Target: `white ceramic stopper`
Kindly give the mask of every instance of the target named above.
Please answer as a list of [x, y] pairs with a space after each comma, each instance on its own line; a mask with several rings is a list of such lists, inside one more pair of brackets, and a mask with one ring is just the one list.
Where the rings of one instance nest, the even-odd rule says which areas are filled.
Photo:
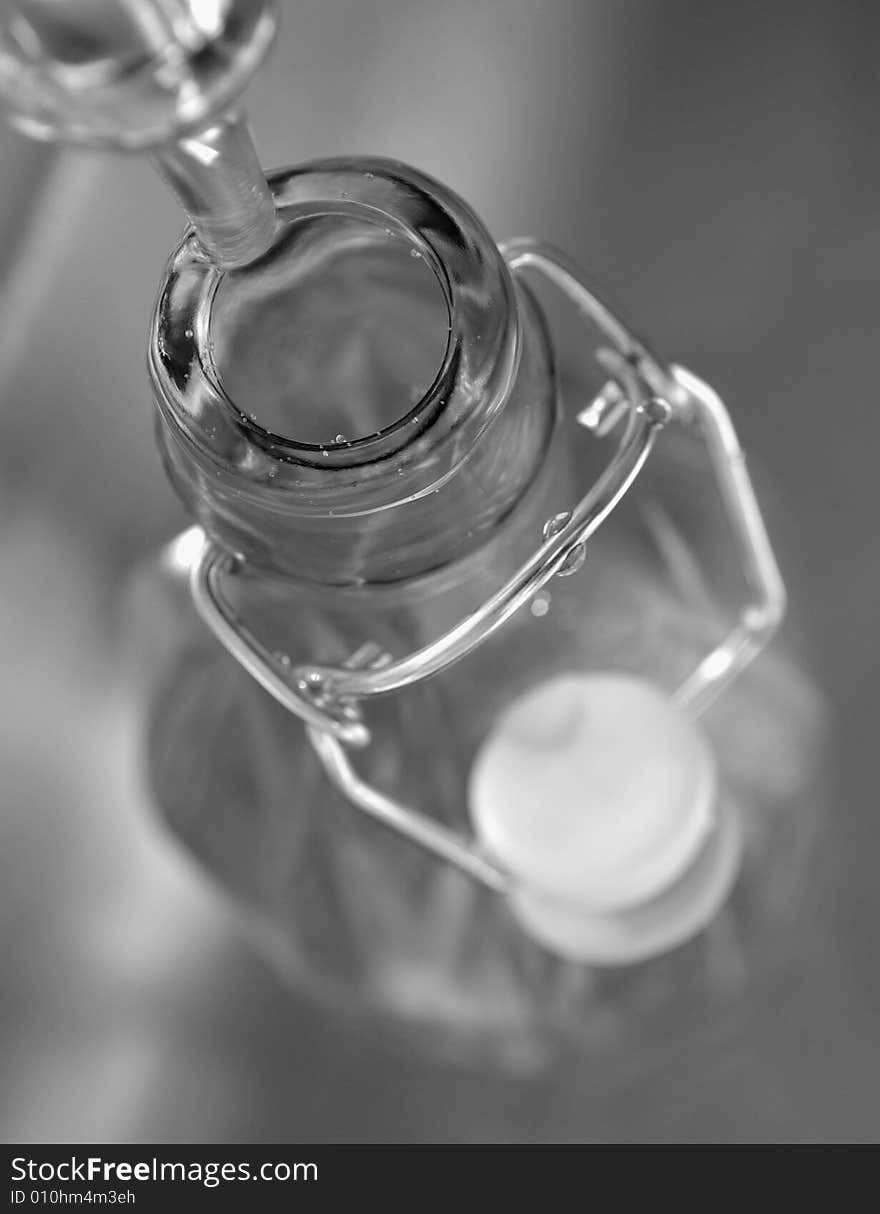
[[621, 964], [668, 949], [701, 929], [723, 902], [738, 867], [739, 826], [730, 814], [718, 815], [715, 762], [703, 733], [665, 693], [642, 679], [620, 674], [569, 674], [552, 678], [520, 698], [499, 718], [476, 758], [470, 779], [470, 808], [476, 834], [483, 847], [516, 879], [511, 908], [524, 927], [546, 947], [585, 962]]

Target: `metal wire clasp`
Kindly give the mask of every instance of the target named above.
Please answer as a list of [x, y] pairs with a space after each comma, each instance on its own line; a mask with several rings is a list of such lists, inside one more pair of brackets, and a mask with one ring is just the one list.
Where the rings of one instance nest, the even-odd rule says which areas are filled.
[[222, 594], [221, 579], [235, 574], [237, 559], [204, 539], [191, 564], [191, 592], [200, 615], [222, 643], [268, 692], [302, 720], [329, 777], [356, 806], [496, 891], [508, 891], [513, 879], [479, 851], [475, 843], [361, 781], [345, 748], [366, 746], [371, 739], [359, 705], [365, 698], [399, 690], [438, 673], [463, 658], [494, 633], [551, 578], [576, 571], [588, 542], [634, 482], [663, 426], [673, 422], [690, 428], [702, 441], [730, 525], [736, 554], [751, 594], [735, 625], [675, 692], [678, 702], [697, 714], [734, 680], [769, 640], [785, 613], [785, 592], [732, 423], [722, 401], [710, 387], [680, 366], [664, 367], [586, 285], [562, 254], [531, 239], [519, 239], [500, 246], [513, 273], [538, 272], [603, 332], [612, 347], [604, 353], [614, 377], [607, 393], [577, 417], [582, 424], [601, 433], [626, 417], [616, 452], [600, 478], [570, 512], [549, 521], [543, 544], [499, 591], [447, 633], [413, 653], [396, 659], [368, 643], [343, 666], [284, 664], [237, 616]]

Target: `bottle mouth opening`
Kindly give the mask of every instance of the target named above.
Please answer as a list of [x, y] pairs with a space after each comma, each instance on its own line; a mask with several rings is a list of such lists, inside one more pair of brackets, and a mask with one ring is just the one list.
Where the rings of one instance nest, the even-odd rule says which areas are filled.
[[396, 436], [406, 442], [432, 421], [432, 403], [448, 377], [453, 346], [453, 297], [443, 265], [430, 245], [398, 217], [343, 199], [288, 219], [275, 245], [255, 266], [222, 275], [210, 302], [205, 367], [246, 430], [280, 456], [313, 460], [355, 455]]
[[187, 234], [170, 262], [157, 303], [149, 342], [149, 368], [166, 438], [215, 495], [272, 500], [282, 509], [324, 513], [330, 500], [341, 509], [353, 492], [362, 511], [431, 491], [457, 468], [503, 408], [517, 372], [521, 341], [515, 288], [501, 253], [473, 211], [449, 189], [409, 166], [376, 157], [319, 161], [274, 173], [270, 178], [278, 219], [277, 242], [257, 263], [226, 273], [207, 261], [192, 233]]

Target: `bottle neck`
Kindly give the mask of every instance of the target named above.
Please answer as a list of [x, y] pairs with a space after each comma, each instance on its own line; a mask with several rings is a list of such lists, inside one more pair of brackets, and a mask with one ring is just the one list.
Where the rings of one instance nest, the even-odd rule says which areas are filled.
[[357, 587], [405, 583], [462, 560], [482, 548], [528, 492], [546, 458], [557, 414], [551, 350], [540, 310], [524, 287], [514, 283], [499, 251], [470, 209], [437, 182], [388, 161], [331, 161], [279, 173], [271, 180], [282, 224], [274, 249], [252, 268], [223, 274], [205, 263], [191, 239], [184, 239], [163, 285], [152, 330], [150, 365], [160, 415], [159, 438], [169, 476], [187, 506], [215, 541], [243, 556], [252, 567], [314, 587]]

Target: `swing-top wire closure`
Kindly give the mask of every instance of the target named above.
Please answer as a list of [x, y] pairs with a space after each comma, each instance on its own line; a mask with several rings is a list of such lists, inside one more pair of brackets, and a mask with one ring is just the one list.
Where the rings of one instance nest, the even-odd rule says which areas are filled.
[[587, 286], [564, 256], [545, 244], [526, 238], [505, 243], [500, 247], [512, 272], [539, 272], [607, 337], [614, 348], [600, 353], [612, 376], [608, 390], [578, 420], [601, 433], [613, 428], [623, 412], [627, 419], [614, 457], [589, 491], [571, 511], [553, 518], [544, 528], [544, 542], [501, 589], [447, 633], [406, 657], [394, 658], [368, 642], [343, 666], [285, 664], [249, 628], [222, 595], [221, 579], [234, 575], [239, 559], [205, 538], [190, 565], [191, 593], [199, 614], [230, 653], [277, 701], [305, 722], [312, 743], [333, 783], [360, 809], [496, 891], [508, 893], [515, 880], [485, 856], [473, 842], [361, 781], [350, 760], [347, 748], [368, 746], [371, 737], [360, 710], [361, 699], [397, 691], [442, 671], [471, 652], [498, 629], [553, 578], [579, 569], [586, 543], [614, 509], [638, 475], [661, 429], [672, 421], [682, 424], [702, 439], [750, 596], [732, 629], [684, 681], [675, 694], [676, 701], [695, 715], [704, 710], [745, 668], [769, 641], [785, 614], [785, 591], [732, 422], [718, 394], [681, 366], [663, 367]]

